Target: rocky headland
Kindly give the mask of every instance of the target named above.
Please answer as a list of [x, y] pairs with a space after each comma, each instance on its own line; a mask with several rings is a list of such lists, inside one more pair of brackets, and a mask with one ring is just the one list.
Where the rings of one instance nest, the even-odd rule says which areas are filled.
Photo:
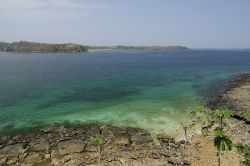
[[[77, 44], [70, 43], [64, 44], [59, 44], [43, 43], [39, 43], [23, 41], [19, 41], [21, 42], [15, 42], [3, 45], [2, 50], [8, 52], [16, 52], [20, 53], [25, 52], [25, 53], [30, 52], [80, 52], [87, 51], [87, 48], [84, 46]], [[5, 49], [4, 47], [5, 45]]]

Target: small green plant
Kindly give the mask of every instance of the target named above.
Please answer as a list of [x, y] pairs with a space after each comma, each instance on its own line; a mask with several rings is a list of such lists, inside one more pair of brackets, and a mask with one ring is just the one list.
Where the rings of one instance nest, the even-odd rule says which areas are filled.
[[215, 134], [214, 141], [214, 145], [216, 146], [217, 150], [218, 162], [218, 166], [220, 166], [221, 163], [220, 156], [221, 151], [231, 151], [232, 149], [233, 144], [231, 140], [228, 136], [225, 135], [223, 128], [224, 127], [223, 123], [223, 119], [226, 118], [230, 117], [232, 115], [231, 111], [226, 108], [219, 108], [217, 109], [216, 109], [213, 115], [215, 118], [219, 119], [219, 127], [216, 127], [214, 130], [214, 136]]
[[[184, 129], [184, 133], [185, 132], [189, 129], [195, 128], [197, 125], [202, 128], [201, 131], [203, 135], [207, 135], [209, 133], [209, 129], [214, 125], [214, 119], [212, 115], [213, 112], [209, 109], [203, 106], [199, 106], [194, 109], [194, 110], [190, 112], [189, 117], [190, 115], [190, 118], [184, 127], [182, 124], [182, 128]], [[190, 120], [191, 118], [191, 122]]]
[[101, 146], [105, 144], [105, 143], [104, 139], [100, 136], [96, 135], [97, 136], [90, 137], [90, 142], [94, 144], [94, 145]]
[[102, 147], [105, 143], [104, 139], [100, 136], [99, 135], [95, 135], [95, 136], [90, 137], [89, 141], [93, 144], [97, 146], [98, 146], [98, 154], [99, 152], [98, 159], [98, 165], [100, 166], [101, 158], [101, 145]]
[[250, 111], [245, 112], [243, 113], [243, 117], [247, 120], [250, 120]]
[[[188, 137], [188, 130], [194, 129], [197, 124], [200, 124], [205, 127], [204, 125], [208, 124], [207, 123], [210, 119], [209, 117], [208, 119], [207, 113], [208, 113], [206, 108], [202, 106], [199, 106], [189, 113], [189, 117], [191, 117], [187, 120], [184, 121], [186, 122], [181, 122], [180, 124], [184, 132], [185, 142], [187, 143], [189, 142]], [[191, 119], [193, 120], [190, 120]]]
[[214, 139], [214, 143], [217, 149], [217, 150], [222, 151], [230, 151], [232, 150], [233, 144], [231, 140], [228, 136], [216, 136]]
[[209, 127], [207, 126], [203, 127], [202, 127], [201, 131], [203, 135], [207, 135], [209, 132]]
[[100, 133], [102, 137], [106, 142], [107, 140], [106, 144], [107, 146], [110, 142], [110, 140], [111, 142], [113, 138], [114, 140], [114, 136], [112, 132], [108, 127], [109, 126], [104, 125], [100, 127]]
[[245, 160], [241, 161], [242, 166], [243, 165], [249, 166], [250, 164], [250, 146], [241, 144], [242, 143], [238, 143], [234, 145], [239, 153], [240, 154], [245, 158], [243, 159]]
[[231, 151], [232, 149], [233, 144], [230, 138], [226, 136], [222, 135], [218, 135], [220, 136], [216, 136], [214, 139], [214, 145], [216, 146], [217, 150], [218, 162], [218, 166], [220, 166], [221, 162], [220, 157], [220, 152], [223, 151]]
[[216, 109], [213, 113], [211, 110], [208, 110], [203, 107], [200, 107], [195, 110], [191, 112], [191, 115], [197, 119], [196, 123], [197, 122], [199, 123], [203, 126], [202, 127], [201, 131], [203, 135], [207, 135], [209, 133], [209, 129], [215, 124], [217, 118], [218, 120], [219, 118], [219, 126], [214, 129], [214, 144], [217, 149], [218, 163], [219, 166], [220, 166], [221, 162], [220, 161], [220, 155], [221, 151], [231, 151], [233, 146], [233, 144], [231, 140], [228, 136], [225, 135], [223, 127], [226, 125], [223, 122], [224, 119], [229, 117], [233, 114], [228, 109], [224, 108], [220, 108]]
[[223, 128], [219, 127], [216, 127], [214, 130], [214, 135], [217, 137], [223, 137], [224, 136], [224, 132]]
[[[242, 165], [250, 166], [250, 147], [249, 145], [245, 145], [241, 143], [237, 143], [233, 146], [237, 149], [238, 153], [242, 155], [243, 158], [244, 156], [244, 160], [242, 161], [241, 162]], [[248, 112], [244, 112], [241, 114], [244, 119], [246, 120], [250, 120], [250, 111], [246, 111]]]
[[215, 118], [219, 118], [220, 127], [223, 128], [223, 119], [226, 118], [230, 117], [232, 114], [230, 110], [226, 108], [219, 108], [215, 110], [214, 115]]
[[214, 125], [214, 120], [212, 115], [212, 111], [208, 109], [203, 106], [200, 106], [195, 109], [195, 110], [191, 112], [191, 117], [189, 118], [195, 118], [195, 123], [197, 123], [203, 126], [201, 127], [204, 128], [205, 130], [205, 128], [209, 129], [210, 127]]

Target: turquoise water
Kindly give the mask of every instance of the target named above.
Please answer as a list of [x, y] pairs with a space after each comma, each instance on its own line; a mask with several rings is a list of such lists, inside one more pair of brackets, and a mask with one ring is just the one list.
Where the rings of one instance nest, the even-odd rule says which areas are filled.
[[7, 133], [27, 130], [39, 126], [56, 123], [90, 123], [94, 122], [107, 123], [122, 126], [140, 127], [148, 129], [152, 132], [158, 133], [162, 132], [175, 133], [178, 128], [181, 121], [185, 120], [189, 111], [200, 105], [205, 103], [224, 89], [229, 79], [239, 73], [250, 71], [250, 52], [233, 50], [229, 51], [217, 50], [183, 50], [179, 51], [114, 51], [79, 53], [45, 53], [41, 54], [37, 53], [22, 54], [8, 53], [0, 53], [0, 133]]

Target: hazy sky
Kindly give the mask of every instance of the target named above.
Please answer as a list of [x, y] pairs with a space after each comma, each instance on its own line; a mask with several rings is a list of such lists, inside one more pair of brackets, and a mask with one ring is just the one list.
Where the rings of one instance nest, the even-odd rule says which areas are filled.
[[0, 40], [9, 42], [23, 40], [41, 42], [57, 42], [59, 43], [70, 42], [93, 45], [115, 45], [119, 44], [126, 45], [182, 45], [194, 48], [250, 48], [250, 0], [0, 0]]

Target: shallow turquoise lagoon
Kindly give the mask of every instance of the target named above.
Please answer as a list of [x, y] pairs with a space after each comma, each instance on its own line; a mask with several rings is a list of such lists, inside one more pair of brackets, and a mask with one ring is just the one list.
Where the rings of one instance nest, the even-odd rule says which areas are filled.
[[201, 105], [206, 103], [212, 98], [224, 90], [229, 80], [238, 74], [250, 71], [250, 52], [242, 50], [181, 50], [177, 51], [114, 51], [98, 52], [76, 53], [32, 53], [27, 54], [5, 53], [0, 53], [0, 134], [26, 131], [37, 127], [55, 123], [88, 123], [97, 122], [123, 126], [140, 127], [148, 129], [152, 132], [157, 133], [165, 132], [174, 134], [179, 127], [181, 121], [185, 120], [189, 111]]

